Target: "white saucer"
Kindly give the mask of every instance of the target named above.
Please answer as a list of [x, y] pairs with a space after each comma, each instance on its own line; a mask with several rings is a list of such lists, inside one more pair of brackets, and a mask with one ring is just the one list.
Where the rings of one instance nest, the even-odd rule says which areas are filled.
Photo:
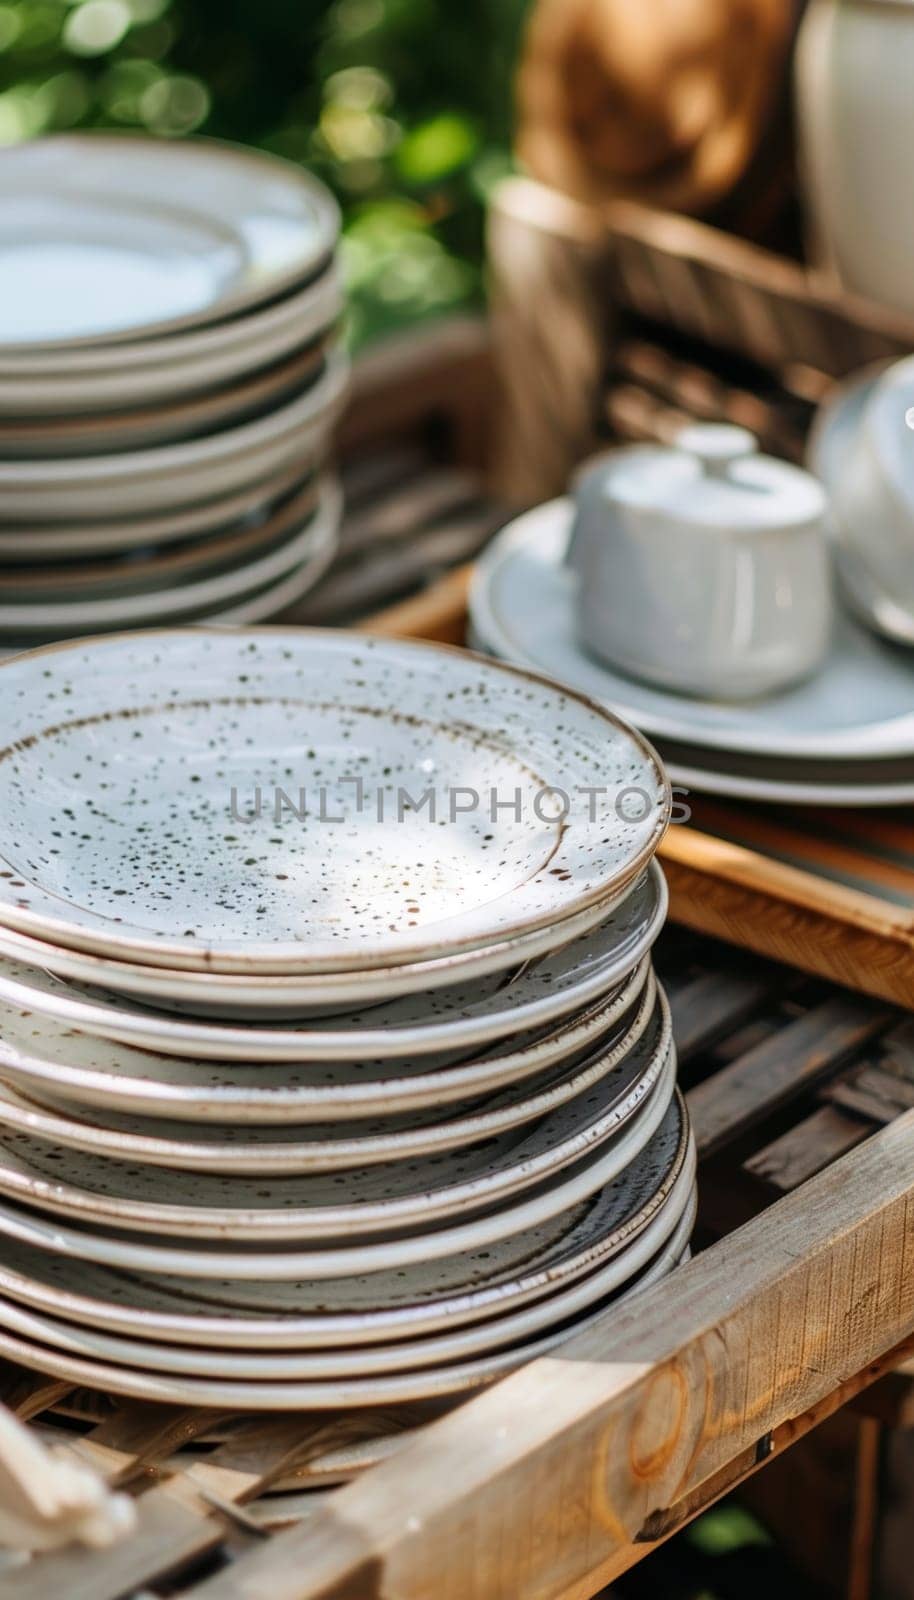
[[501, 658], [540, 670], [613, 707], [647, 734], [717, 750], [777, 757], [842, 759], [914, 757], [914, 658], [872, 635], [847, 615], [839, 616], [830, 658], [818, 676], [781, 695], [739, 705], [698, 700], [666, 692], [628, 678], [590, 655], [577, 640], [574, 578], [564, 563], [572, 520], [572, 501], [561, 498], [519, 517], [490, 545], [477, 567], [470, 599], [471, 622], [477, 641]]

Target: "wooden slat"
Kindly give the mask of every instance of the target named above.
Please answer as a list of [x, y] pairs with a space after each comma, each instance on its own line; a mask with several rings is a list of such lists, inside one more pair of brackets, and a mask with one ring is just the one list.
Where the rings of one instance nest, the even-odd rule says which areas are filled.
[[684, 1062], [736, 1027], [776, 990], [779, 983], [785, 989], [789, 987], [790, 976], [777, 973], [776, 969], [759, 965], [754, 970], [742, 972], [724, 971], [706, 971], [669, 996], [679, 1059]]
[[633, 202], [617, 201], [604, 210], [604, 220], [613, 241], [618, 302], [772, 368], [812, 356], [821, 370], [839, 377], [879, 358], [908, 354], [914, 346], [914, 322], [862, 298], [835, 292], [821, 277], [794, 263], [691, 219], [660, 212]]
[[834, 1106], [828, 1105], [821, 1108], [749, 1158], [745, 1163], [746, 1170], [782, 1193], [789, 1192], [823, 1169], [867, 1138], [873, 1130], [873, 1124], [864, 1119], [847, 1115]]
[[891, 1015], [851, 996], [836, 995], [691, 1090], [687, 1099], [700, 1154], [706, 1155], [766, 1117], [790, 1099], [801, 1094], [887, 1026]]
[[833, 1103], [878, 1123], [888, 1122], [905, 1110], [914, 1107], [914, 1086], [898, 1075], [876, 1066], [864, 1065], [823, 1091]]
[[557, 1356], [539, 1360], [431, 1427], [399, 1456], [340, 1492], [303, 1528], [281, 1535], [198, 1588], [197, 1600], [355, 1600], [419, 1600], [511, 1600], [533, 1592], [541, 1599], [590, 1594], [637, 1558], [637, 1540], [655, 1529], [658, 1515], [688, 1498], [784, 1424], [821, 1402], [914, 1332], [914, 1196], [914, 1115], [910, 1113], [677, 1273], [675, 1300], [661, 1284], [571, 1341]]
[[670, 889], [672, 917], [692, 928], [834, 982], [910, 1008], [914, 999], [914, 937], [911, 912], [787, 866], [746, 848], [721, 841], [688, 826], [671, 828], [660, 850]]
[[472, 576], [471, 567], [463, 567], [445, 577], [427, 591], [384, 611], [365, 618], [359, 626], [365, 632], [394, 636], [423, 638], [458, 644], [463, 642], [467, 597]]
[[[168, 1577], [220, 1545], [231, 1522], [213, 1511], [221, 1503], [228, 1507], [255, 1498], [294, 1463], [323, 1450], [339, 1430], [339, 1423], [289, 1417], [271, 1421], [251, 1420], [209, 1456], [148, 1491], [138, 1502], [137, 1527], [129, 1539], [104, 1550], [68, 1549], [36, 1557], [24, 1571], [0, 1579], [0, 1600], [115, 1600], [143, 1585]], [[172, 1430], [188, 1420], [179, 1413], [172, 1415]], [[199, 1427], [205, 1425], [205, 1413], [196, 1413]]]

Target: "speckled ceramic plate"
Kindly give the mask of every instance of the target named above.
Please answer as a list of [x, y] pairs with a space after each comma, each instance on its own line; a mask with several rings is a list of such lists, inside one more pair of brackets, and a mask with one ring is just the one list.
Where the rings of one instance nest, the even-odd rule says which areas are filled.
[[75, 1383], [134, 1398], [186, 1406], [204, 1406], [251, 1411], [326, 1410], [372, 1406], [451, 1395], [476, 1389], [539, 1357], [544, 1356], [605, 1315], [605, 1304], [538, 1338], [519, 1342], [507, 1351], [441, 1367], [365, 1378], [334, 1378], [326, 1382], [248, 1382], [149, 1373], [73, 1356], [10, 1334], [0, 1333], [0, 1356], [22, 1365]]
[[0, 1006], [0, 1078], [43, 1104], [104, 1111], [106, 1121], [119, 1112], [203, 1125], [229, 1119], [233, 1126], [383, 1119], [424, 1110], [436, 1114], [440, 1108], [525, 1082], [588, 1049], [623, 1016], [641, 992], [650, 970], [648, 957], [604, 1000], [547, 1030], [514, 1037], [511, 1048], [482, 1057], [459, 1050], [390, 1061], [324, 1062], [246, 1067], [169, 1058], [95, 1040], [37, 1016]]
[[306, 1250], [267, 1248], [259, 1244], [231, 1249], [208, 1241], [189, 1248], [161, 1234], [140, 1242], [123, 1230], [79, 1228], [45, 1220], [10, 1204], [0, 1205], [0, 1234], [45, 1249], [131, 1270], [173, 1273], [183, 1277], [234, 1278], [271, 1282], [282, 1280], [336, 1278], [356, 1271], [369, 1273], [438, 1258], [502, 1239], [561, 1213], [599, 1189], [635, 1161], [664, 1116], [675, 1086], [675, 1052], [670, 1048], [668, 1061], [653, 1089], [614, 1140], [581, 1158], [573, 1167], [542, 1183], [532, 1194], [488, 1213], [439, 1228], [421, 1228], [415, 1223], [407, 1236]]
[[[429, 978], [424, 991], [381, 1005], [353, 1011], [329, 1023], [311, 1019], [306, 1027], [262, 1028], [197, 1023], [123, 1003], [112, 1004], [103, 990], [72, 984], [18, 963], [0, 961], [0, 1013], [0, 1062], [12, 1072], [20, 1064], [40, 1073], [42, 1051], [52, 1049], [51, 1069], [60, 1068], [60, 1084], [79, 1082], [67, 1066], [87, 1057], [89, 1067], [118, 1072], [120, 1055], [110, 1044], [68, 1042], [69, 1031], [153, 1052], [158, 1059], [144, 1070], [151, 1077], [184, 1083], [186, 1066], [198, 1084], [203, 1062], [291, 1063], [363, 1060], [366, 1068], [365, 1105], [375, 1097], [368, 1070], [375, 1061], [464, 1050], [533, 1028], [579, 1010], [604, 996], [636, 964], [658, 936], [666, 911], [666, 888], [655, 862], [647, 877], [598, 928], [545, 957], [507, 974], [492, 971], [487, 977], [438, 990]], [[362, 1096], [355, 1084], [351, 1092], [335, 1101], [342, 1109], [354, 1108]], [[125, 1093], [129, 1073], [139, 1071], [133, 1054], [123, 1054]], [[514, 963], [530, 948], [526, 940], [511, 945]], [[196, 1058], [170, 1067], [167, 1056]], [[258, 1070], [255, 1081], [278, 1087], [279, 1079], [263, 1080]], [[19, 1011], [24, 1027], [14, 1025], [12, 1013]], [[315, 1109], [331, 1099], [330, 1095], [314, 1099]], [[210, 1078], [202, 1077], [204, 1096]]]
[[323, 1381], [334, 1378], [364, 1377], [392, 1372], [414, 1372], [449, 1362], [470, 1360], [483, 1353], [529, 1340], [546, 1329], [561, 1326], [596, 1304], [620, 1304], [670, 1273], [688, 1247], [695, 1219], [694, 1165], [692, 1161], [660, 1213], [630, 1247], [597, 1272], [553, 1296], [491, 1320], [429, 1338], [369, 1347], [340, 1348], [330, 1352], [273, 1353], [267, 1349], [251, 1354], [205, 1348], [195, 1350], [109, 1334], [99, 1328], [85, 1329], [40, 1313], [29, 1313], [0, 1297], [0, 1324], [16, 1335], [33, 1338], [74, 1355], [162, 1373], [246, 1381]]
[[[207, 1238], [228, 1241], [327, 1239], [334, 1242], [429, 1225], [499, 1205], [551, 1178], [614, 1139], [654, 1089], [669, 1054], [669, 1018], [656, 1015], [639, 1041], [626, 1049], [627, 1040], [594, 1064], [595, 1075], [574, 1094], [554, 1102], [547, 1089], [540, 1112], [501, 1132], [488, 1126], [486, 1109], [475, 1120], [477, 1137], [425, 1155], [393, 1148], [387, 1160], [364, 1164], [321, 1169], [319, 1144], [307, 1143], [307, 1167], [295, 1166], [296, 1130], [284, 1143], [249, 1132], [235, 1145], [229, 1129], [221, 1129], [221, 1144], [191, 1148], [174, 1138], [161, 1137], [154, 1164], [146, 1160], [152, 1140], [134, 1126], [109, 1132], [106, 1153], [86, 1149], [87, 1129], [0, 1094], [0, 1191], [37, 1209], [96, 1226], [168, 1235], [180, 1239]], [[199, 1150], [211, 1157], [208, 1171], [187, 1170]], [[174, 1168], [164, 1163], [170, 1144]], [[181, 1131], [166, 1124], [165, 1135]], [[601, 1071], [614, 1055], [618, 1063]], [[264, 1157], [256, 1173], [257, 1151]]]
[[295, 164], [205, 139], [179, 143], [140, 136], [90, 132], [42, 139], [9, 150], [0, 177], [4, 216], [17, 206], [27, 208], [24, 218], [11, 217], [0, 264], [9, 280], [4, 317], [0, 321], [0, 346], [12, 351], [52, 348], [66, 358], [66, 350], [86, 344], [156, 337], [177, 328], [215, 322], [270, 300], [321, 270], [336, 245], [340, 223], [338, 206], [326, 188]]
[[[637, 682], [590, 655], [577, 640], [574, 576], [564, 563], [573, 515], [572, 502], [563, 498], [526, 513], [495, 539], [478, 565], [469, 602], [476, 642], [501, 657], [550, 674], [611, 705], [650, 735], [714, 749], [796, 759], [805, 777], [805, 764], [814, 758], [847, 760], [911, 755], [914, 750], [914, 674], [909, 653], [888, 644], [843, 612], [837, 616], [830, 655], [822, 671], [788, 691], [737, 704], [687, 697]], [[813, 461], [820, 463], [821, 446]]]
[[231, 633], [198, 630], [122, 635], [31, 652], [0, 666], [5, 745], [0, 756], [0, 921], [56, 942], [159, 965], [228, 971], [336, 971], [419, 961], [494, 944], [527, 931], [555, 928], [563, 920], [624, 890], [647, 864], [669, 822], [669, 788], [651, 748], [610, 713], [544, 679], [446, 647], [330, 631], [278, 629]]
[[173, 619], [226, 608], [306, 567], [316, 558], [321, 559], [329, 542], [335, 539], [341, 516], [342, 495], [335, 481], [327, 476], [320, 485], [318, 507], [313, 515], [292, 525], [274, 546], [265, 552], [255, 552], [238, 565], [176, 585], [163, 581], [163, 586], [150, 593], [55, 601], [18, 601], [15, 579], [9, 603], [0, 604], [0, 630], [22, 636], [33, 633], [83, 636], [88, 630], [151, 625], [162, 618]]
[[640, 1160], [586, 1200], [548, 1221], [504, 1240], [435, 1261], [419, 1261], [411, 1267], [323, 1282], [310, 1279], [284, 1283], [229, 1280], [216, 1282], [120, 1271], [0, 1237], [0, 1294], [73, 1323], [135, 1337], [221, 1349], [335, 1349], [407, 1339], [487, 1320], [552, 1295], [601, 1270], [633, 1243], [680, 1191], [692, 1192], [694, 1159], [683, 1102], [677, 1094]]
[[[85, 1107], [74, 1108], [45, 1083], [31, 1089], [27, 1105], [62, 1115], [63, 1128], [47, 1134], [72, 1148], [101, 1154], [134, 1155], [151, 1165], [178, 1165], [188, 1171], [304, 1172], [327, 1171], [456, 1148], [477, 1138], [519, 1127], [595, 1084], [634, 1043], [649, 1021], [656, 988], [645, 963], [632, 980], [577, 1025], [513, 1041], [515, 1047], [500, 1057], [423, 1071], [425, 1057], [412, 1064], [413, 1074], [393, 1063], [389, 1079], [379, 1063], [379, 1075], [369, 1082], [375, 1097], [347, 1097], [348, 1088], [362, 1089], [358, 1066], [321, 1065], [310, 1072], [279, 1069], [276, 1093], [286, 1109], [282, 1115], [271, 1103], [272, 1120], [257, 1128], [260, 1117], [244, 1114], [220, 1123], [217, 1100], [203, 1123], [155, 1118], [104, 1108], [103, 1120]], [[38, 1126], [8, 1114], [6, 1126], [39, 1133]], [[301, 1108], [314, 1104], [321, 1115], [316, 1122], [301, 1122]], [[340, 1101], [349, 1118], [334, 1123], [327, 1111]], [[13, 1103], [17, 1097], [0, 1089], [0, 1103]], [[221, 1109], [224, 1118], [234, 1102], [223, 1098]], [[269, 1103], [268, 1085], [256, 1105]], [[501, 1080], [480, 1091], [484, 1079]], [[121, 1142], [126, 1135], [130, 1141], [129, 1152]], [[256, 1128], [249, 1144], [245, 1134]]]
[[[252, 976], [245, 974], [201, 973], [128, 962], [62, 947], [0, 925], [0, 956], [93, 988], [96, 994], [120, 995], [144, 1005], [195, 1017], [211, 1017], [220, 1022], [298, 1020], [324, 1016], [341, 1007], [362, 1009], [366, 1004], [454, 986], [462, 976], [465, 984], [492, 975], [499, 977], [506, 967], [523, 965], [553, 946], [555, 935], [550, 927], [509, 941], [426, 962], [332, 974]], [[612, 914], [601, 904], [584, 913], [585, 929], [598, 917], [603, 928]], [[581, 922], [573, 917], [561, 929], [566, 938], [575, 935]], [[620, 907], [630, 898], [630, 890], [609, 905]]]

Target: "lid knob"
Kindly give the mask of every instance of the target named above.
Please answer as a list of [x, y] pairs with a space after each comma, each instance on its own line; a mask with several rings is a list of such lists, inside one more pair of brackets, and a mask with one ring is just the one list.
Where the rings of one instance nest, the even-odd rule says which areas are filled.
[[748, 430], [736, 425], [707, 423], [696, 423], [683, 428], [676, 437], [676, 447], [699, 459], [707, 476], [722, 477], [734, 462], [756, 453], [758, 446], [756, 437]]

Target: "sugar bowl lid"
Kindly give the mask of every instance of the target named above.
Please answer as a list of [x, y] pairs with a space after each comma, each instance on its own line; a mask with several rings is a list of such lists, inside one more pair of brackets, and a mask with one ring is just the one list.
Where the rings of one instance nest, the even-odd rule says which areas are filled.
[[621, 451], [603, 471], [602, 491], [609, 503], [622, 511], [642, 512], [665, 523], [738, 533], [799, 529], [820, 522], [826, 510], [826, 493], [817, 479], [799, 467], [759, 453], [755, 435], [739, 426], [700, 423], [687, 426], [678, 434], [673, 447], [638, 447]]

